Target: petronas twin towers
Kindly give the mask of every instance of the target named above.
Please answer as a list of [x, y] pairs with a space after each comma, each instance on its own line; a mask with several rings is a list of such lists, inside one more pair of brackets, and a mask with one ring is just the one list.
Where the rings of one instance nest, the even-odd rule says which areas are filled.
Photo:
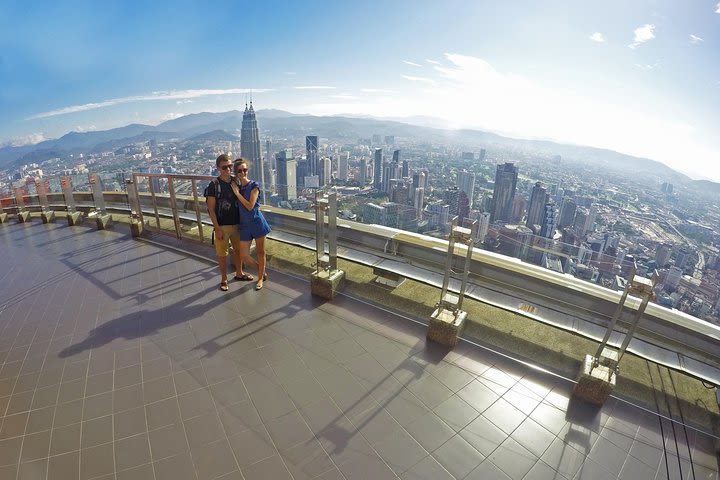
[[247, 104], [243, 113], [243, 117], [241, 129], [241, 156], [261, 171], [262, 170], [260, 148], [259, 135], [256, 116], [251, 99], [249, 106]]

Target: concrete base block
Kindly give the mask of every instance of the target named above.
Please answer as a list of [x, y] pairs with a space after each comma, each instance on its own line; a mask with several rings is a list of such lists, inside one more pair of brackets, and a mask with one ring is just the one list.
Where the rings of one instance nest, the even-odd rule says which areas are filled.
[[96, 215], [95, 218], [96, 225], [98, 230], [104, 230], [112, 226], [112, 217], [109, 213], [105, 215]]
[[26, 223], [30, 221], [30, 213], [29, 211], [26, 211], [18, 213], [18, 219], [19, 223]]
[[70, 213], [67, 214], [67, 216], [68, 225], [73, 226], [81, 224], [83, 220], [83, 213], [78, 211]]
[[0, 223], [4, 223], [7, 222], [8, 216], [8, 214], [4, 212], [0, 213]]
[[582, 400], [595, 405], [601, 406], [606, 402], [610, 395], [616, 384], [616, 374], [613, 370], [603, 365], [599, 365], [593, 369], [594, 356], [588, 354], [585, 358], [582, 368], [578, 376], [578, 380], [573, 391], [573, 395]]
[[139, 237], [142, 235], [143, 229], [143, 225], [141, 222], [137, 221], [132, 221], [130, 225], [131, 231], [131, 235], [134, 237]]
[[42, 211], [41, 214], [42, 223], [47, 224], [55, 221], [55, 212], [53, 211]]
[[317, 270], [311, 274], [311, 293], [316, 296], [330, 300], [334, 298], [338, 290], [341, 286], [345, 278], [345, 272], [341, 270], [328, 271], [326, 270]]
[[467, 313], [460, 310], [456, 312], [442, 308], [437, 308], [430, 317], [426, 338], [437, 343], [450, 347], [454, 347], [457, 343], [458, 338], [461, 334], [465, 324]]

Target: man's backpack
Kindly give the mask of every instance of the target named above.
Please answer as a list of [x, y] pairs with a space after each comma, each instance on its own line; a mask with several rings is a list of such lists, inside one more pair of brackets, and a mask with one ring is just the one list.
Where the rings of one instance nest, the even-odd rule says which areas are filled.
[[209, 189], [210, 184], [214, 184], [215, 188], [215, 198], [218, 199], [220, 198], [221, 192], [220, 182], [219, 182], [218, 178], [214, 178], [214, 179], [210, 181], [208, 185], [205, 188], [203, 194], [206, 198], [208, 197]]

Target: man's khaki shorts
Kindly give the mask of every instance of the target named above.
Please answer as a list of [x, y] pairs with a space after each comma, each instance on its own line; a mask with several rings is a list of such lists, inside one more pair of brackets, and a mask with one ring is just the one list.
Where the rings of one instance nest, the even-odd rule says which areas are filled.
[[220, 225], [223, 238], [221, 239], [215, 238], [215, 243], [216, 255], [219, 257], [227, 257], [229, 252], [229, 246], [231, 243], [235, 252], [240, 252], [240, 243], [239, 230], [237, 225]]

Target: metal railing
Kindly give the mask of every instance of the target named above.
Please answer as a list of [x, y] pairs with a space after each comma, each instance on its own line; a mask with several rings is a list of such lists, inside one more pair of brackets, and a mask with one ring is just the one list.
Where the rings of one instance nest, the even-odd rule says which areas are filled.
[[[473, 248], [470, 263], [467, 296], [600, 342], [617, 308], [621, 294], [594, 284], [509, 257]], [[103, 201], [108, 212], [122, 213], [138, 220], [147, 230], [174, 235], [177, 239], [210, 244], [207, 228], [211, 223], [200, 190], [213, 176], [134, 173], [124, 191], [103, 192]], [[337, 221], [338, 257], [373, 267], [378, 272], [385, 271], [441, 288], [449, 241], [392, 228], [347, 221]], [[650, 303], [639, 323], [636, 335], [629, 347], [630, 352], [715, 384], [720, 385], [720, 327], [684, 313]], [[316, 219], [314, 214], [263, 205], [262, 210], [274, 229], [269, 238], [308, 249], [315, 249]], [[68, 211], [72, 208], [88, 211], [95, 208], [92, 193], [73, 191], [70, 198], [74, 206], [69, 206], [60, 193], [47, 192], [48, 205], [44, 208], [36, 191], [22, 195], [22, 208], [14, 197], [0, 199], [3, 211], [16, 214], [23, 208], [33, 213], [48, 208]], [[640, 304], [640, 298], [631, 297], [618, 321], [622, 325], [629, 326]], [[459, 293], [460, 284], [451, 282], [448, 288]], [[467, 247], [458, 245], [459, 258], [464, 257]]]

